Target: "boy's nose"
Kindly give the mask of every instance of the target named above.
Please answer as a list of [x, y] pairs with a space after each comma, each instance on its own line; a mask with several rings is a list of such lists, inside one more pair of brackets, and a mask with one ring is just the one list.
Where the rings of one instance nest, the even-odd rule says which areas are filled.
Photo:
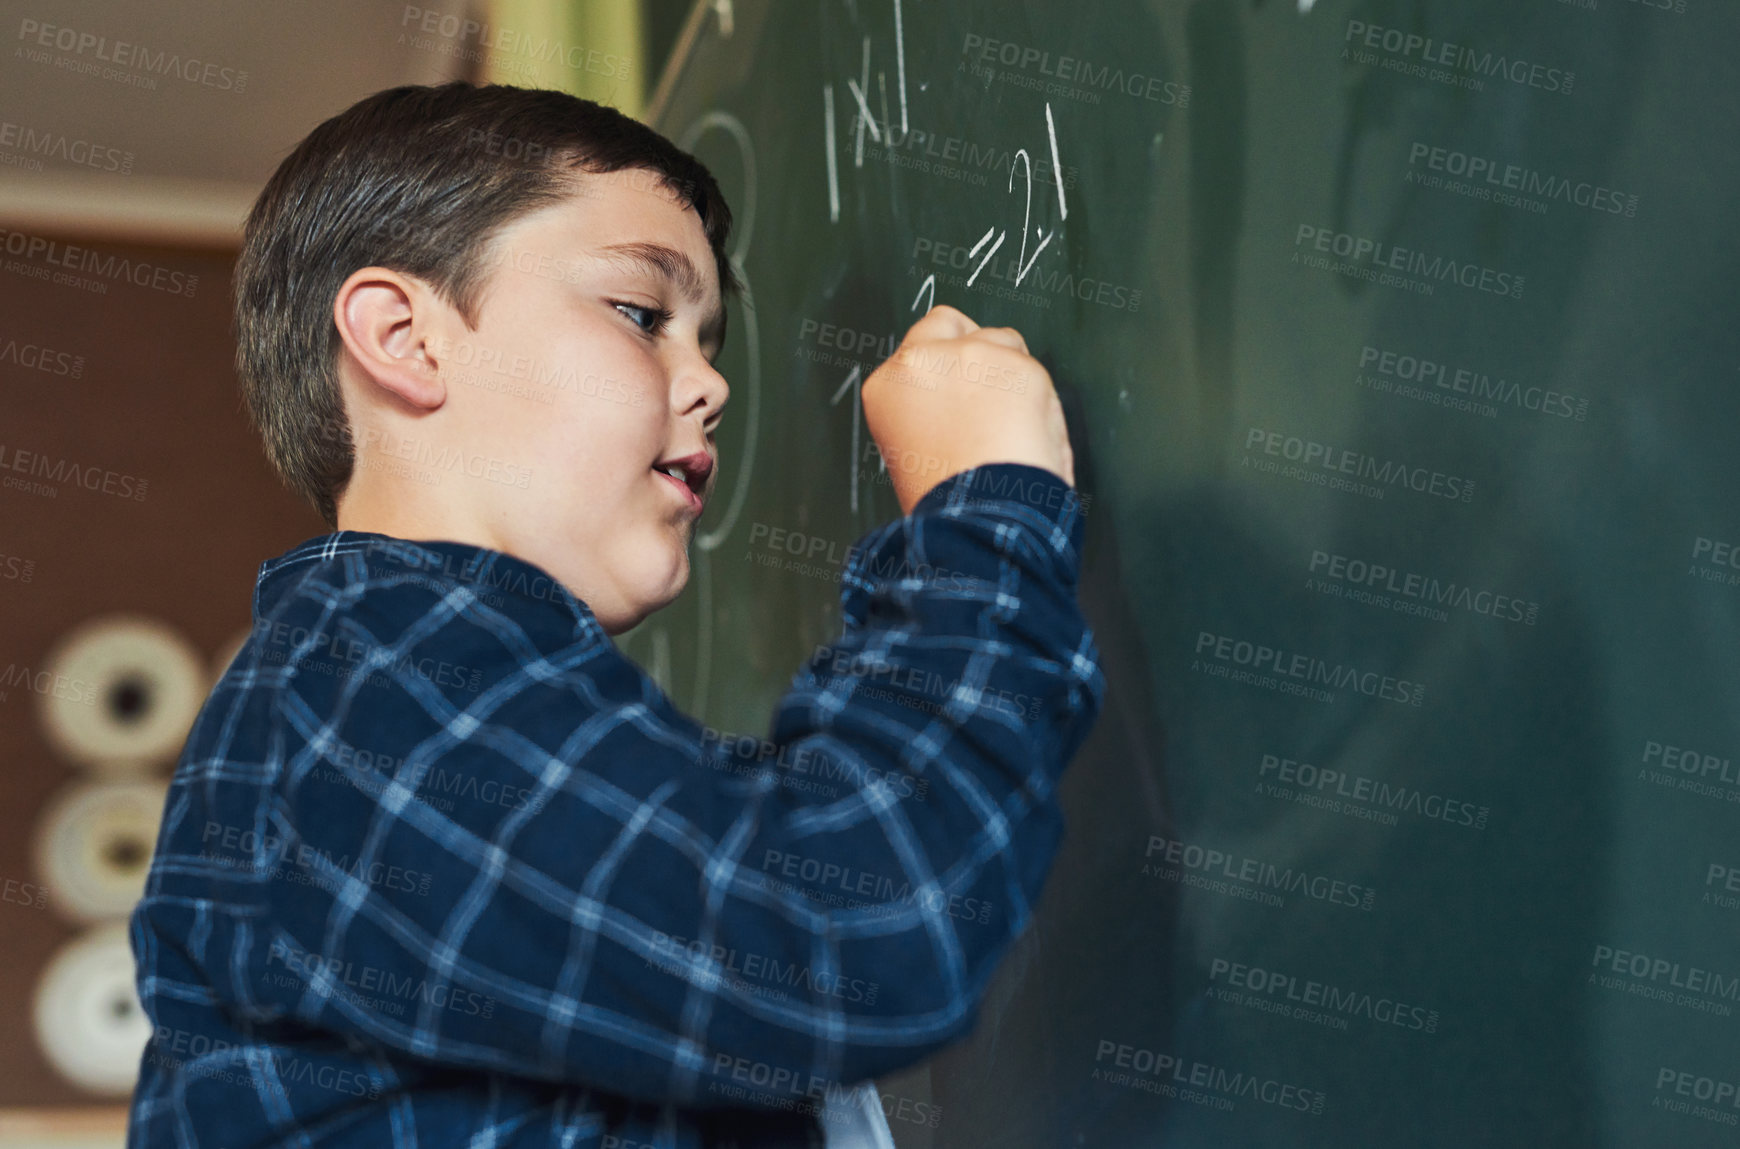
[[699, 412], [702, 435], [698, 450], [705, 447], [707, 438], [716, 428], [722, 416], [722, 410], [729, 397], [729, 386], [720, 373], [702, 360], [702, 367], [685, 372], [672, 387], [672, 413], [681, 419]]

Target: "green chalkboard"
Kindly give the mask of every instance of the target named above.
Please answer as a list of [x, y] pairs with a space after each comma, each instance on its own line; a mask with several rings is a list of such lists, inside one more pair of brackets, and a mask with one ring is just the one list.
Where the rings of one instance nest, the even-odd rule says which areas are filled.
[[1740, 1144], [1740, 448], [1739, 7], [1727, 0], [1131, 0], [1068, 4], [925, 0], [738, 0], [699, 8], [657, 106], [658, 127], [710, 164], [740, 219], [734, 251], [751, 295], [731, 316], [721, 493], [702, 526], [684, 599], [622, 640], [683, 704], [719, 730], [760, 734], [795, 668], [837, 633], [839, 564], [861, 532], [899, 513], [856, 406], [856, 388], [931, 298], [1023, 333], [1066, 397], [1089, 514], [1081, 597], [1105, 656], [1109, 704], [1063, 787], [1068, 834], [1032, 928], [1001, 970], [973, 1035], [883, 1091], [897, 1143], [912, 1147], [1708, 1146]]

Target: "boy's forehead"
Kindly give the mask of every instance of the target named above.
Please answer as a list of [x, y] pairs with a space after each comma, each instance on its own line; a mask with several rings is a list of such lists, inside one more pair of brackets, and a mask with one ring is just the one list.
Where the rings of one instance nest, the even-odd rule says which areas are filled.
[[609, 173], [578, 173], [573, 195], [563, 201], [563, 206], [570, 208], [576, 221], [597, 232], [659, 229], [665, 242], [681, 238], [687, 246], [709, 247], [700, 215], [676, 192], [664, 184], [658, 174], [644, 169], [628, 169]]
[[[666, 266], [668, 274], [679, 287], [692, 286], [701, 297], [719, 298], [715, 261], [700, 216], [653, 171], [637, 168], [606, 173], [578, 173], [575, 193], [551, 207], [549, 224], [570, 252], [608, 261], [643, 261], [647, 254], [663, 247], [680, 255], [686, 267]], [[690, 269], [699, 282], [685, 284]]]

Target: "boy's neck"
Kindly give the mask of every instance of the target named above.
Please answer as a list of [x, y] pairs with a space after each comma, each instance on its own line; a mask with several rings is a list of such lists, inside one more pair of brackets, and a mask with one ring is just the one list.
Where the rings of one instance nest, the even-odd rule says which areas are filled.
[[492, 533], [451, 512], [441, 513], [416, 499], [379, 498], [366, 491], [348, 492], [338, 505], [335, 518], [337, 530], [368, 532], [411, 541], [451, 541], [510, 553]]

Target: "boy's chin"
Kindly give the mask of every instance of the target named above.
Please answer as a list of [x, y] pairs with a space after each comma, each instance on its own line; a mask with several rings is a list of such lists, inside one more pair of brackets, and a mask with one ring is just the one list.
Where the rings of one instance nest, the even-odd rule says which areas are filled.
[[681, 556], [680, 567], [669, 580], [667, 586], [667, 593], [664, 599], [660, 604], [660, 608], [667, 606], [678, 598], [686, 587], [690, 577], [691, 571], [687, 554]]
[[649, 571], [641, 584], [641, 599], [646, 613], [650, 614], [669, 605], [679, 597], [689, 581], [691, 571], [689, 559], [686, 549], [679, 549], [656, 571]]

